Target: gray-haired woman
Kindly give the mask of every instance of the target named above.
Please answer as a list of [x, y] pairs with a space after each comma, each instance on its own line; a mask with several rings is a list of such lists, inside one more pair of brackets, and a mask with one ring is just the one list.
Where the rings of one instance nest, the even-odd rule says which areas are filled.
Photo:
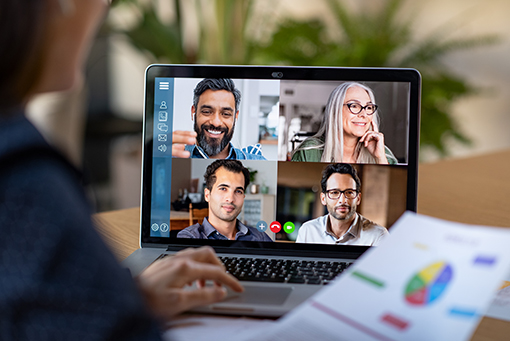
[[378, 130], [379, 118], [373, 92], [370, 88], [362, 84], [354, 82], [346, 82], [334, 89], [328, 100], [323, 121], [317, 134], [307, 139], [293, 152], [292, 161], [328, 162], [364, 163], [381, 164], [396, 164], [397, 160], [389, 148], [384, 145], [384, 135]]

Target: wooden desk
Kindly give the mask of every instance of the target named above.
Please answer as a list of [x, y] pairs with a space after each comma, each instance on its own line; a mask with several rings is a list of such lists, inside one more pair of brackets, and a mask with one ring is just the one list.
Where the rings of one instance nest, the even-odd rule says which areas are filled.
[[424, 214], [448, 220], [473, 224], [506, 227], [510, 227], [510, 175], [510, 150], [476, 157], [420, 165], [419, 170], [418, 203], [418, 212]]
[[[457, 222], [505, 227], [510, 227], [510, 176], [510, 150], [476, 157], [420, 165], [419, 171], [418, 208], [419, 213]], [[139, 247], [139, 208], [122, 210], [96, 214], [93, 218], [98, 229], [119, 260], [123, 259]], [[472, 339], [477, 341], [488, 340], [507, 340], [510, 333], [510, 322], [484, 317], [481, 322]]]
[[[100, 213], [93, 215], [93, 221], [105, 241], [110, 247], [112, 251], [119, 261], [123, 260], [134, 251], [140, 247], [139, 229], [140, 223], [140, 208], [133, 208], [107, 212]], [[189, 227], [189, 213], [180, 211], [171, 211], [171, 222], [176, 222], [178, 226], [180, 222], [183, 222], [182, 226]]]

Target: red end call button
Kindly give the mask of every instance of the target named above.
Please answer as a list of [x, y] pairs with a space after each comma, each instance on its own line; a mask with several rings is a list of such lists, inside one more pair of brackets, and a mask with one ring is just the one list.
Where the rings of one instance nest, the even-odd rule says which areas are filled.
[[276, 233], [280, 232], [281, 228], [281, 224], [277, 221], [273, 221], [270, 225], [269, 227], [272, 232], [275, 233]]

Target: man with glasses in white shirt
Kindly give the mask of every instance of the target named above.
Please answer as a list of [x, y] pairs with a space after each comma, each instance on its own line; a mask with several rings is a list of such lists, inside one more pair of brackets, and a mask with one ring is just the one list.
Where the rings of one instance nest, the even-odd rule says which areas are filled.
[[386, 228], [373, 222], [356, 212], [357, 207], [361, 201], [361, 182], [356, 171], [350, 164], [343, 163], [329, 164], [322, 172], [321, 187], [322, 190], [320, 196], [322, 204], [327, 207], [328, 214], [304, 223], [299, 230], [296, 242], [347, 245], [363, 245], [368, 246], [377, 245], [388, 233]]

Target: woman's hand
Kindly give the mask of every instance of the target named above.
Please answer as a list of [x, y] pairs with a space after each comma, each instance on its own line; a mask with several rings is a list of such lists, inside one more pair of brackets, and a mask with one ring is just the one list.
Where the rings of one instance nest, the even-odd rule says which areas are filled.
[[180, 158], [190, 158], [190, 152], [185, 150], [185, 145], [192, 145], [196, 144], [197, 133], [193, 131], [174, 131], [172, 134], [172, 156]]
[[[211, 247], [203, 247], [196, 249], [186, 249], [170, 257], [167, 257], [153, 263], [137, 278], [138, 285], [145, 299], [147, 305], [154, 315], [164, 322], [169, 321], [172, 317], [193, 307], [215, 303], [225, 298], [226, 292], [225, 285], [238, 292], [242, 292], [244, 290], [240, 283], [231, 275], [226, 273], [224, 267]], [[193, 281], [197, 283], [197, 288], [192, 290], [183, 288], [187, 285], [191, 285]], [[205, 286], [206, 279], [214, 281], [214, 286]]]
[[389, 163], [386, 156], [385, 151], [384, 134], [379, 131], [377, 126], [373, 121], [372, 123], [374, 130], [369, 130], [361, 137], [359, 142], [364, 144], [364, 145], [372, 156], [375, 158], [378, 164], [387, 164]]

